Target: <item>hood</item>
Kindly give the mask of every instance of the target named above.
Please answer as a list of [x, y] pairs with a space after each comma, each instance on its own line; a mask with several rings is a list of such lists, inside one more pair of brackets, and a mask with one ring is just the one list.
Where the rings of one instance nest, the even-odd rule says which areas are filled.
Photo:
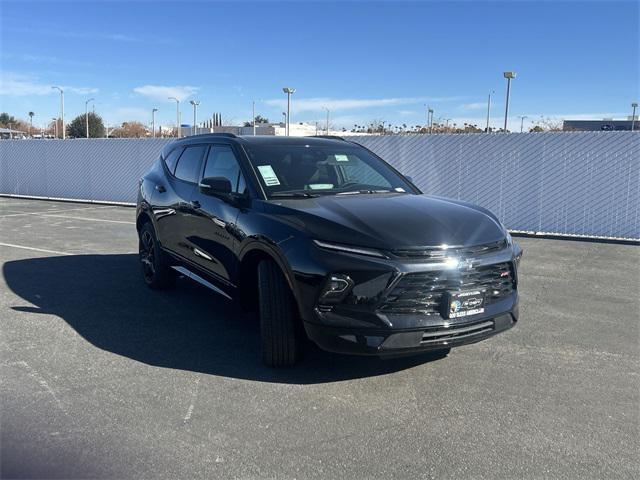
[[471, 246], [498, 241], [504, 238], [504, 231], [495, 217], [484, 209], [458, 201], [424, 195], [400, 194], [364, 194], [349, 196], [322, 196], [305, 199], [280, 199], [268, 202], [267, 212], [303, 229], [313, 238], [330, 242], [384, 249], [437, 246], [444, 244], [452, 246]]

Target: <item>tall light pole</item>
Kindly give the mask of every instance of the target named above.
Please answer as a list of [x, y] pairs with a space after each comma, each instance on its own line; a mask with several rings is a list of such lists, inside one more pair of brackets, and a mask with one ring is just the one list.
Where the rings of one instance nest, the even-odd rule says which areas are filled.
[[33, 116], [36, 114], [32, 111], [30, 111], [29, 110], [28, 115], [30, 118], [30, 125], [29, 134], [32, 138], [33, 120]]
[[505, 110], [504, 127], [504, 133], [507, 133], [507, 126], [509, 106], [510, 94], [510, 87], [512, 79], [516, 78], [516, 72], [508, 71], [503, 73], [503, 77], [507, 79], [506, 102]]
[[519, 116], [519, 117], [521, 120], [520, 133], [523, 133], [523, 125], [524, 119], [529, 118], [526, 116]]
[[490, 131], [490, 118], [491, 100], [492, 96], [495, 92], [493, 90], [489, 93], [488, 98], [487, 110], [486, 125], [486, 132], [489, 133]]
[[285, 134], [286, 136], [287, 117], [288, 119], [287, 114], [287, 112], [282, 112], [282, 113], [284, 120], [285, 130]]
[[434, 109], [430, 108], [428, 110], [428, 116], [431, 118], [428, 118], [429, 130], [430, 135], [433, 131]]
[[329, 135], [329, 127], [330, 113], [330, 109], [326, 107], [322, 107], [326, 110], [326, 126], [325, 131], [326, 129], [326, 135]]
[[176, 102], [176, 108], [177, 122], [176, 126], [177, 130], [176, 129], [177, 134], [177, 138], [180, 138], [181, 134], [180, 119], [180, 110], [179, 108], [180, 100], [174, 97], [169, 97], [168, 99]]
[[89, 128], [88, 109], [88, 104], [96, 99], [92, 98], [85, 101], [85, 112], [86, 132], [86, 137], [88, 140], [89, 136]]
[[634, 131], [636, 114], [636, 108], [638, 107], [638, 103], [637, 102], [633, 102], [631, 105], [633, 109], [632, 114], [632, 120], [631, 127], [631, 131]]
[[54, 133], [56, 140], [58, 137], [58, 118], [54, 118], [56, 117], [52, 118], [52, 119], [54, 123]]
[[157, 108], [153, 108], [152, 111], [152, 137], [155, 138], [155, 114], [158, 110]]
[[252, 101], [252, 124], [253, 136], [256, 136], [256, 124], [255, 105], [255, 101], [256, 100]]
[[293, 88], [288, 87], [284, 87], [283, 92], [287, 94], [287, 102], [286, 123], [286, 136], [290, 136], [290, 111], [291, 95], [297, 91]]
[[194, 136], [197, 132], [196, 130], [197, 118], [197, 108], [200, 104], [200, 102], [196, 100], [191, 100], [190, 103], [193, 107], [193, 132]]
[[65, 132], [64, 111], [64, 92], [62, 88], [58, 86], [52, 86], [52, 90], [53, 89], [59, 90], [61, 97], [61, 118], [62, 126], [61, 124], [62, 130], [62, 139], [64, 140], [66, 137]]

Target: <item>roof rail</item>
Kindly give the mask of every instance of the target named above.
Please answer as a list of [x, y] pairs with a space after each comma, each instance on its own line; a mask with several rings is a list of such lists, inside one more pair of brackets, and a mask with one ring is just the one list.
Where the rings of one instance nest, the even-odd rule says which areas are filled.
[[238, 136], [237, 135], [232, 133], [221, 132], [219, 133], [211, 133], [207, 135], [226, 137], [231, 138], [238, 138]]
[[339, 140], [346, 141], [343, 137], [332, 135], [315, 135], [314, 138], [321, 138]]
[[206, 133], [184, 137], [182, 138], [199, 137], [210, 136], [214, 136], [232, 138], [238, 138], [238, 136], [232, 133], [221, 132], [219, 133]]

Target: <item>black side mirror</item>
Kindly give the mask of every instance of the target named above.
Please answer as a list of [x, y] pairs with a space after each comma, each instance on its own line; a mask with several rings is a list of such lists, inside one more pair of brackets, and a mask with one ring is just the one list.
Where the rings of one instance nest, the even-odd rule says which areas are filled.
[[224, 177], [207, 177], [202, 179], [199, 185], [200, 192], [207, 195], [227, 197], [231, 194], [232, 190], [232, 186], [230, 180]]

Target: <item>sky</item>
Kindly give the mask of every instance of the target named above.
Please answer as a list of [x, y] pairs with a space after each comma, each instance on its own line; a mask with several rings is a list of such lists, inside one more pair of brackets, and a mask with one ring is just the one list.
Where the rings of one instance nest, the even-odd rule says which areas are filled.
[[631, 103], [638, 100], [640, 81], [639, 68], [640, 10], [638, 1], [528, 1], [467, 2], [455, 1], [231, 2], [109, 1], [41, 2], [0, 0], [0, 109], [22, 119], [34, 110], [34, 125], [43, 125], [59, 114], [59, 94], [50, 87], [57, 84], [65, 90], [65, 120], [84, 112], [86, 99], [95, 98], [94, 109], [111, 125], [129, 120], [151, 123], [151, 108], [158, 108], [157, 124], [175, 125], [176, 111], [171, 96], [181, 99], [182, 123], [192, 123], [191, 99], [199, 100], [198, 120], [220, 111], [225, 122], [240, 123], [251, 118], [252, 101], [256, 101], [256, 113], [279, 122], [287, 101], [281, 87], [293, 87], [291, 122], [324, 122], [329, 108], [332, 126], [351, 128], [379, 119], [394, 124], [425, 125], [427, 104], [434, 109], [434, 120], [451, 119], [451, 123], [476, 123], [484, 127], [488, 94], [493, 91], [491, 126], [501, 126], [504, 116], [506, 82], [502, 74], [507, 69], [518, 73], [512, 84], [509, 127], [518, 130], [522, 114], [527, 127], [541, 118], [623, 118], [630, 115]]

